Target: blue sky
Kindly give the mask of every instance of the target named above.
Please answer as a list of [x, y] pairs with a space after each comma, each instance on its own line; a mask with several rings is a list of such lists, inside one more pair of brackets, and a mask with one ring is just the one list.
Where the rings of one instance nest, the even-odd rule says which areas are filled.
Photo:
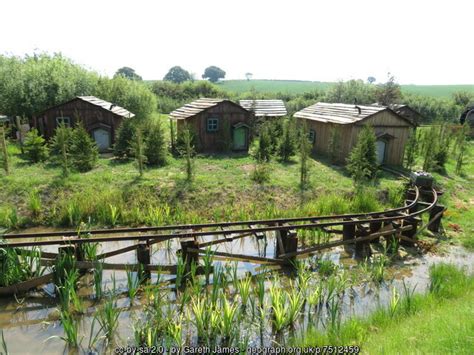
[[412, 0], [390, 1], [384, 0], [278, 1], [256, 0], [186, 1], [182, 0], [164, 1], [139, 0], [133, 1], [90, 1], [16, 0], [1, 2], [0, 53], [19, 55], [36, 51], [61, 52], [75, 61], [106, 75], [112, 75], [120, 66], [130, 66], [146, 79], [161, 79], [172, 65], [180, 65], [200, 77], [205, 67], [215, 64], [225, 70], [229, 79], [243, 79], [246, 72], [253, 72], [254, 78], [332, 81], [373, 76], [382, 81], [391, 71], [402, 84], [474, 84], [473, 2], [465, 0], [437, 1]]

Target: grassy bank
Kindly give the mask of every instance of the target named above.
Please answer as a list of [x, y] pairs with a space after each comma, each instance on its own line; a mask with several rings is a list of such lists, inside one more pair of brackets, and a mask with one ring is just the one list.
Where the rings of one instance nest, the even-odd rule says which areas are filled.
[[432, 354], [443, 354], [447, 353], [466, 354], [472, 353], [474, 346], [474, 287], [474, 277], [468, 276], [451, 265], [440, 264], [431, 268], [430, 273], [431, 284], [430, 291], [424, 295], [413, 295], [409, 292], [397, 301], [396, 296], [392, 296], [390, 307], [380, 309], [366, 319], [353, 319], [336, 330], [331, 330], [325, 333], [314, 330], [310, 331], [302, 337], [293, 341], [299, 346], [318, 346], [330, 344], [339, 345], [356, 345], [361, 347], [362, 353], [379, 354], [411, 354], [415, 353]]
[[50, 163], [31, 164], [23, 160], [18, 147], [11, 145], [12, 171], [10, 175], [0, 177], [1, 190], [0, 225], [13, 228], [30, 225], [74, 226], [81, 222], [88, 222], [94, 225], [103, 226], [197, 222], [201, 221], [261, 218], [315, 214], [327, 214], [378, 209], [399, 203], [401, 182], [391, 175], [385, 175], [377, 188], [386, 192], [380, 194], [375, 188], [360, 196], [354, 196], [352, 182], [341, 167], [331, 166], [323, 161], [311, 160], [311, 187], [303, 193], [299, 188], [299, 166], [296, 156], [291, 164], [274, 161], [269, 164], [270, 181], [262, 185], [257, 184], [250, 178], [254, 168], [254, 160], [247, 155], [212, 156], [198, 156], [195, 161], [196, 172], [194, 182], [188, 183], [185, 178], [184, 160], [170, 156], [166, 167], [146, 169], [144, 176], [140, 179], [134, 161], [120, 162], [111, 157], [101, 157], [95, 170], [85, 173], [73, 173], [67, 178], [62, 178], [60, 168]]

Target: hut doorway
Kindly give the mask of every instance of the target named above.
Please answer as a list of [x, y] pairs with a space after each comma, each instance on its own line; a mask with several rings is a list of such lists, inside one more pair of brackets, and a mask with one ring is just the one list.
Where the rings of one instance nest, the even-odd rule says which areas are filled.
[[247, 150], [248, 148], [248, 126], [244, 124], [238, 124], [234, 126], [233, 131], [233, 149], [236, 150]]
[[376, 143], [376, 154], [377, 164], [381, 165], [382, 164], [385, 162], [385, 155], [387, 142], [384, 140], [377, 140]]
[[103, 152], [110, 148], [111, 142], [110, 144], [111, 140], [110, 131], [103, 128], [98, 128], [94, 130], [93, 131], [93, 137], [97, 145], [98, 145], [99, 151]]

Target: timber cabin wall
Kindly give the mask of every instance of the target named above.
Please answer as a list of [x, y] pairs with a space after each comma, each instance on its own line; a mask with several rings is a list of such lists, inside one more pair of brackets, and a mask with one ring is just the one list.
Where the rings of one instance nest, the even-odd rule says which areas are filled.
[[[185, 122], [196, 136], [196, 151], [201, 152], [217, 152], [221, 151], [232, 150], [232, 127], [236, 124], [241, 123], [249, 125], [252, 114], [244, 109], [227, 101], [223, 101], [215, 106], [208, 109], [194, 116], [185, 119], [177, 120], [177, 132], [183, 131]], [[218, 118], [218, 132], [207, 132], [207, 118]], [[250, 142], [250, 137], [247, 137], [247, 142]]]
[[315, 140], [312, 149], [315, 154], [321, 153], [325, 155], [329, 155], [329, 146], [332, 126], [337, 128], [339, 137], [338, 139], [339, 147], [335, 155], [335, 159], [337, 163], [345, 163], [352, 149], [357, 142], [357, 137], [365, 124], [372, 125], [376, 135], [386, 134], [394, 137], [386, 140], [385, 163], [391, 165], [402, 165], [403, 161], [405, 146], [410, 135], [413, 131], [413, 126], [402, 118], [390, 111], [382, 111], [359, 122], [348, 124], [343, 124], [327, 123], [306, 119], [308, 130], [314, 130], [315, 134]]
[[36, 120], [37, 129], [42, 133], [45, 138], [51, 138], [54, 134], [55, 129], [58, 125], [56, 121], [56, 117], [70, 117], [70, 127], [76, 126], [78, 117], [82, 121], [86, 130], [90, 133], [97, 128], [102, 128], [110, 130], [111, 143], [114, 143], [116, 129], [119, 127], [123, 119], [122, 117], [85, 101], [78, 99], [73, 100], [49, 109], [45, 111]]
[[389, 165], [402, 165], [403, 162], [405, 146], [410, 135], [413, 130], [413, 126], [404, 119], [390, 111], [382, 111], [357, 123], [353, 127], [351, 139], [351, 148], [356, 144], [358, 135], [363, 128], [364, 125], [371, 125], [374, 129], [376, 136], [384, 134], [394, 137], [386, 140], [385, 163]]

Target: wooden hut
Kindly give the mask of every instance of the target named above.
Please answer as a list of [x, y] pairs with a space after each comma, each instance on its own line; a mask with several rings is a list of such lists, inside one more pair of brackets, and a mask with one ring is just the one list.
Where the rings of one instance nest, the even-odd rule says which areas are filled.
[[232, 101], [223, 99], [200, 98], [170, 113], [170, 120], [176, 121], [178, 136], [186, 126], [194, 133], [195, 139], [195, 149], [199, 152], [219, 152], [231, 150], [240, 151], [244, 151], [248, 150], [250, 138], [249, 124], [252, 116], [252, 113]]
[[60, 124], [73, 127], [80, 120], [86, 129], [96, 141], [100, 151], [105, 151], [109, 149], [114, 142], [115, 132], [124, 119], [133, 118], [134, 114], [123, 108], [101, 99], [91, 96], [80, 96], [66, 102], [49, 108], [33, 118], [33, 124], [45, 138], [49, 138], [53, 136], [56, 128]]
[[239, 103], [240, 105], [249, 111], [253, 112], [254, 116], [258, 118], [275, 118], [282, 117], [287, 115], [287, 110], [283, 101], [284, 100], [240, 100]]
[[357, 141], [358, 136], [364, 125], [369, 125], [373, 127], [377, 138], [377, 160], [379, 164], [402, 165], [405, 145], [415, 125], [412, 121], [396, 113], [388, 107], [372, 105], [368, 106], [333, 103], [324, 103], [320, 102], [296, 113], [294, 117], [301, 120], [306, 120], [309, 131], [309, 138], [316, 153], [329, 154], [331, 137], [333, 132], [337, 132], [337, 141], [335, 155], [337, 161], [342, 163], [346, 160]]

